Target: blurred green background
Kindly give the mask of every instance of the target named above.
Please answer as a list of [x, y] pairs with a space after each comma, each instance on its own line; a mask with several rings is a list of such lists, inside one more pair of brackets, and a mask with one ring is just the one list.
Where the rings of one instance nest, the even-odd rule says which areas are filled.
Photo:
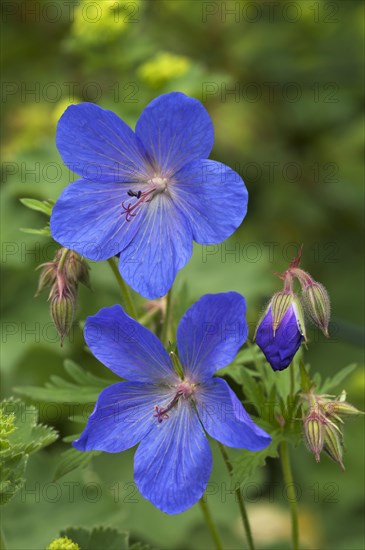
[[[178, 276], [178, 286], [187, 283], [190, 301], [207, 292], [235, 290], [246, 295], [251, 332], [266, 301], [280, 286], [273, 272], [284, 270], [300, 244], [304, 243], [302, 267], [327, 286], [332, 302], [332, 338], [327, 340], [311, 328], [306, 360], [325, 377], [353, 362], [360, 364], [346, 384], [349, 401], [363, 409], [364, 379], [362, 368], [363, 282], [363, 62], [364, 22], [362, 1], [212, 2], [173, 0], [148, 2], [138, 0], [54, 2], [28, 0], [2, 3], [3, 36], [2, 133], [2, 249], [3, 271], [2, 300], [2, 395], [12, 395], [14, 386], [44, 384], [51, 375], [63, 373], [62, 361], [68, 357], [104, 376], [108, 372], [85, 351], [81, 330], [77, 326], [61, 350], [50, 322], [45, 294], [34, 300], [38, 276], [36, 266], [53, 258], [55, 247], [46, 237], [21, 234], [19, 227], [43, 227], [43, 215], [25, 209], [18, 200], [23, 197], [55, 200], [65, 186], [75, 178], [62, 163], [55, 144], [55, 130], [58, 118], [69, 104], [89, 100], [114, 111], [133, 127], [143, 107], [155, 96], [170, 91], [182, 91], [201, 100], [213, 119], [216, 137], [212, 157], [238, 170], [250, 193], [249, 212], [240, 229], [227, 242], [215, 247], [195, 247], [193, 258]], [[4, 509], [3, 522], [10, 550], [42, 549], [63, 527], [106, 524], [131, 533], [131, 537], [164, 549], [204, 549], [212, 547], [198, 506], [175, 518], [163, 515], [128, 485], [132, 480], [132, 452], [95, 458], [90, 468], [63, 477], [55, 488], [51, 483], [59, 455], [67, 446], [59, 441], [30, 460], [26, 488]], [[302, 445], [295, 453], [294, 472], [301, 490], [300, 511], [304, 549], [354, 550], [363, 548], [364, 431], [362, 419], [346, 423], [345, 473], [324, 457], [319, 466]], [[283, 497], [278, 463], [271, 461], [252, 481], [257, 490], [246, 494], [259, 549], [288, 548], [289, 524], [288, 502]], [[228, 548], [242, 548], [239, 514], [222, 461], [216, 451], [209, 503]], [[118, 290], [107, 264], [92, 264], [91, 279], [94, 292], [81, 288], [77, 319], [82, 320], [102, 307], [119, 301]], [[65, 411], [41, 404], [41, 421], [55, 426], [63, 436], [75, 433]]]

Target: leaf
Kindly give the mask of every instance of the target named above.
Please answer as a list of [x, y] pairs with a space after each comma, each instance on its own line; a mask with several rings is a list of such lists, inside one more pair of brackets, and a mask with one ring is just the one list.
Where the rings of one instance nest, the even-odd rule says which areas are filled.
[[325, 394], [334, 389], [338, 386], [354, 371], [357, 366], [358, 365], [354, 363], [347, 366], [342, 369], [331, 378], [327, 378], [323, 383], [318, 393], [322, 393]]
[[115, 529], [111, 528], [99, 527], [93, 528], [92, 531], [84, 528], [71, 528], [73, 527], [60, 531], [60, 537], [67, 537], [79, 545], [81, 550], [129, 550], [129, 537], [128, 533], [121, 533]]
[[79, 365], [67, 359], [64, 363], [64, 367], [67, 373], [73, 380], [73, 383], [58, 376], [50, 376], [50, 382], [46, 383], [44, 388], [29, 386], [16, 387], [14, 390], [18, 394], [26, 396], [34, 400], [62, 403], [68, 402], [79, 404], [92, 403], [96, 401], [101, 391], [115, 382], [114, 380], [101, 378], [83, 370]]
[[36, 199], [28, 198], [24, 198], [20, 199], [20, 201], [23, 205], [32, 210], [38, 211], [43, 213], [47, 215], [47, 216], [51, 216], [52, 210], [54, 203], [53, 201], [41, 201]]
[[42, 235], [47, 236], [51, 236], [50, 228], [49, 225], [46, 225], [45, 227], [41, 229], [25, 228], [19, 228], [20, 231], [24, 233], [31, 234]]
[[285, 435], [279, 431], [271, 432], [272, 439], [271, 443], [263, 450], [256, 452], [251, 452], [247, 450], [242, 451], [240, 458], [232, 461], [233, 470], [232, 473], [232, 479], [234, 483], [238, 483], [242, 486], [246, 481], [254, 476], [258, 468], [265, 466], [267, 458], [277, 458], [279, 455], [278, 447], [281, 442], [286, 439]]
[[[53, 482], [58, 480], [65, 475], [77, 469], [87, 467], [88, 465], [94, 457], [100, 455], [102, 451], [96, 451], [82, 452], [77, 450], [73, 448], [71, 448], [62, 453], [62, 454], [55, 473], [54, 475]], [[74, 436], [72, 440], [76, 439], [78, 436]]]

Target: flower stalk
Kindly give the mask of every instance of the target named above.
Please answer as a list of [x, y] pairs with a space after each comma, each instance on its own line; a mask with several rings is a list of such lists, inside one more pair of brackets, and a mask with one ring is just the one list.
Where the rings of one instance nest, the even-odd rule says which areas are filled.
[[216, 550], [223, 550], [223, 546], [217, 529], [214, 522], [204, 496], [199, 500], [200, 506], [206, 523], [211, 535], [213, 541], [215, 545]]
[[126, 312], [136, 320], [138, 316], [137, 311], [134, 304], [130, 294], [129, 288], [120, 274], [119, 270], [115, 263], [114, 258], [110, 258], [107, 260], [116, 279], [121, 292], [123, 305]]

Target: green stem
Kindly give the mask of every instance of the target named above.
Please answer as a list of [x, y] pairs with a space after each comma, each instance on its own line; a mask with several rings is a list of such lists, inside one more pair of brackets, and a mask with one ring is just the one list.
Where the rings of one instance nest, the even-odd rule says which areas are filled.
[[122, 295], [122, 299], [123, 305], [126, 311], [129, 315], [135, 319], [137, 318], [137, 312], [131, 297], [129, 289], [127, 285], [121, 276], [118, 268], [115, 262], [113, 257], [107, 260], [111, 268], [119, 286]]
[[58, 264], [58, 271], [61, 272], [63, 268], [68, 255], [71, 249], [63, 248], [61, 255], [61, 257]]
[[167, 294], [166, 312], [164, 321], [162, 329], [161, 340], [164, 345], [167, 346], [169, 342], [169, 338], [171, 325], [172, 315], [172, 287]]
[[6, 550], [7, 546], [6, 546], [4, 533], [2, 528], [0, 528], [0, 550]]
[[[246, 534], [248, 546], [250, 550], [255, 550], [252, 533], [247, 513], [240, 489], [238, 488], [235, 492], [239, 507], [243, 525]], [[219, 442], [219, 447], [221, 451], [223, 458], [228, 470], [231, 477], [232, 471], [233, 469], [227, 453], [225, 447]]]
[[216, 548], [216, 550], [223, 550], [223, 546], [221, 542], [220, 537], [212, 517], [210, 512], [206, 501], [203, 496], [200, 500], [199, 503], [201, 507], [204, 517], [205, 521], [207, 525]]
[[288, 498], [290, 502], [291, 519], [292, 531], [292, 542], [293, 550], [299, 550], [299, 537], [298, 514], [297, 502], [296, 497], [296, 493], [294, 485], [289, 453], [288, 446], [286, 441], [282, 441], [280, 445], [280, 452], [283, 474], [284, 480], [286, 487]]

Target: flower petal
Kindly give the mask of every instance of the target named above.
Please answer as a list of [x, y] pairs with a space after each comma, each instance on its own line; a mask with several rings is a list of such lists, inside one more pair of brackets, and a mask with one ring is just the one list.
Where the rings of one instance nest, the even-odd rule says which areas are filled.
[[151, 332], [126, 314], [120, 305], [115, 305], [111, 307], [102, 308], [96, 315], [87, 318], [84, 332], [85, 340], [95, 357], [117, 375], [132, 381], [155, 383], [175, 383], [178, 378], [173, 369], [169, 355], [158, 338]]
[[139, 227], [138, 231], [130, 245], [123, 250], [120, 257], [119, 268], [123, 277], [133, 289], [143, 296], [149, 299], [157, 298], [166, 294], [172, 285], [177, 273], [190, 259], [192, 252], [192, 235], [190, 225], [167, 194], [163, 193], [154, 197], [152, 201], [144, 206], [145, 216]]
[[242, 222], [247, 212], [248, 192], [240, 175], [223, 164], [210, 160], [196, 160], [183, 167], [174, 177], [174, 183], [171, 187], [171, 192], [173, 199], [189, 221], [192, 227], [194, 240], [201, 244], [211, 244], [220, 243], [231, 235]]
[[171, 411], [169, 418], [163, 420], [161, 424], [157, 424], [141, 442], [135, 455], [135, 481], [141, 494], [161, 510], [169, 514], [176, 514], [184, 511], [195, 504], [203, 494], [210, 476], [212, 464], [212, 457], [208, 441], [199, 421], [197, 414], [191, 405], [180, 400], [176, 408]]
[[53, 208], [50, 224], [51, 232], [54, 239], [64, 246], [76, 251], [90, 260], [101, 261], [109, 258], [115, 255], [128, 245], [137, 231], [145, 213], [144, 211], [131, 223], [126, 220], [126, 216], [122, 215], [123, 211], [122, 203], [128, 204], [131, 199], [128, 195], [129, 186], [122, 184], [95, 183], [82, 179], [74, 182], [65, 188]]
[[83, 177], [92, 181], [106, 182], [136, 181], [145, 175], [146, 154], [140, 141], [126, 123], [114, 113], [91, 103], [83, 103], [69, 106], [60, 119], [57, 128], [56, 143], [63, 160], [70, 169]]
[[236, 448], [244, 448], [253, 451], [258, 451], [266, 447], [271, 442], [271, 437], [261, 428], [254, 423], [245, 410], [241, 403], [225, 381], [216, 377], [210, 382], [200, 386], [196, 395], [196, 404], [199, 416], [204, 428], [210, 436], [216, 439], [225, 445]]
[[141, 441], [155, 425], [154, 406], [166, 397], [166, 388], [133, 382], [120, 382], [112, 385], [101, 392], [94, 409], [88, 420], [86, 427], [79, 438], [73, 442], [73, 446], [81, 451], [99, 450], [112, 453], [120, 452], [132, 447]]
[[293, 358], [300, 346], [304, 338], [298, 326], [298, 321], [292, 304], [285, 314], [274, 336], [273, 329], [272, 311], [270, 306], [258, 327], [256, 334], [256, 342], [263, 352], [267, 360], [270, 364], [273, 370], [283, 370], [288, 367]]
[[177, 332], [177, 344], [180, 360], [186, 374], [194, 381], [209, 379], [219, 368], [223, 368], [233, 360], [238, 350], [246, 340], [248, 331], [245, 316], [246, 309], [245, 300], [241, 295], [235, 292], [208, 294], [199, 299], [185, 314], [179, 324]]
[[179, 92], [173, 92], [161, 96], [153, 100], [143, 111], [134, 130], [148, 152], [158, 174], [171, 175], [193, 160], [208, 157], [212, 148], [214, 140], [214, 130], [209, 114], [200, 102]]

